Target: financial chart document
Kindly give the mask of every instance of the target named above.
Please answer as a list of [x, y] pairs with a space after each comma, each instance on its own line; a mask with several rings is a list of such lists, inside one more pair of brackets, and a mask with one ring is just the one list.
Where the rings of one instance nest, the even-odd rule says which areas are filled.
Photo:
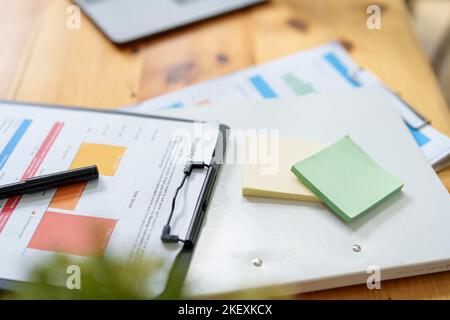
[[[164, 287], [168, 272], [181, 248], [180, 244], [164, 245], [160, 239], [162, 229], [167, 220], [174, 192], [183, 177], [183, 169], [187, 160], [198, 160], [210, 163], [217, 139], [218, 123], [203, 124], [108, 113], [18, 105], [0, 104], [0, 185], [7, 184], [32, 177], [95, 164], [99, 169], [100, 177], [98, 181], [84, 182], [30, 195], [18, 196], [0, 201], [0, 278], [23, 281], [27, 279], [30, 268], [56, 254], [63, 254], [82, 259], [101, 257], [114, 257], [132, 262], [147, 260], [162, 262], [162, 269], [149, 285], [150, 294], [159, 294]], [[172, 232], [182, 238], [186, 234], [197, 200], [206, 178], [206, 170], [200, 170], [192, 173], [179, 198], [172, 223]]]
[[341, 45], [337, 42], [331, 42], [321, 46], [263, 64], [236, 72], [152, 99], [130, 108], [134, 111], [146, 113], [154, 113], [169, 109], [186, 109], [187, 114], [189, 108], [198, 107], [211, 107], [215, 104], [230, 104], [248, 101], [258, 101], [299, 96], [310, 94], [331, 93], [340, 91], [347, 88], [382, 87], [390, 97], [394, 106], [404, 120], [414, 139], [431, 164], [437, 169], [445, 167], [445, 160], [449, 158], [450, 152], [450, 138], [429, 125], [390, 90], [371, 72], [360, 68]]

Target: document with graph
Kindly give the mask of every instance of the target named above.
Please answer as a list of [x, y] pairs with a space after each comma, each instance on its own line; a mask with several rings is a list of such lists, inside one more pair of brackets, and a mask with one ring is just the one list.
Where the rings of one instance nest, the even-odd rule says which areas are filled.
[[406, 104], [403, 100], [390, 90], [371, 72], [360, 68], [341, 45], [337, 42], [331, 42], [321, 46], [237, 72], [149, 100], [130, 108], [134, 111], [146, 113], [153, 113], [166, 109], [188, 109], [194, 107], [208, 107], [217, 104], [229, 104], [280, 98], [285, 98], [317, 93], [330, 93], [348, 88], [375, 87], [381, 87], [386, 89], [391, 97], [394, 106], [402, 117], [416, 142], [431, 164], [438, 170], [448, 165], [450, 153], [450, 138], [432, 127], [427, 121]]
[[[27, 280], [29, 269], [58, 253], [78, 258], [115, 257], [129, 262], [154, 261], [162, 264], [161, 271], [152, 280], [151, 292], [158, 295], [164, 287], [168, 273], [177, 255], [182, 248], [181, 244], [163, 244], [159, 238], [169, 215], [173, 195], [183, 178], [183, 168], [188, 160], [210, 163], [218, 137], [218, 123], [202, 123], [105, 112], [38, 106], [0, 102], [0, 186], [32, 177], [90, 165], [98, 165], [100, 176], [99, 180], [67, 186], [38, 193], [15, 197], [0, 201], [0, 278], [21, 281]], [[175, 218], [172, 223], [172, 232], [182, 237], [187, 233], [197, 201], [205, 182], [207, 170], [199, 170], [192, 173], [187, 184], [177, 200], [180, 204], [175, 210]]]

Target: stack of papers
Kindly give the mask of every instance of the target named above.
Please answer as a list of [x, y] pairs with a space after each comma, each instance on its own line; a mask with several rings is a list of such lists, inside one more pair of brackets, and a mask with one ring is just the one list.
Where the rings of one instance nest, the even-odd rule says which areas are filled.
[[217, 104], [231, 104], [249, 101], [257, 101], [300, 96], [317, 93], [331, 93], [348, 88], [372, 87], [381, 88], [388, 93], [393, 105], [407, 124], [412, 136], [432, 166], [437, 170], [446, 166], [450, 153], [450, 139], [429, 125], [425, 119], [419, 115], [399, 97], [391, 91], [375, 76], [371, 72], [361, 69], [351, 58], [342, 46], [335, 41], [328, 44], [271, 62], [247, 69], [149, 100], [130, 109], [138, 112], [149, 113], [171, 109], [183, 109], [199, 107], [207, 107]]

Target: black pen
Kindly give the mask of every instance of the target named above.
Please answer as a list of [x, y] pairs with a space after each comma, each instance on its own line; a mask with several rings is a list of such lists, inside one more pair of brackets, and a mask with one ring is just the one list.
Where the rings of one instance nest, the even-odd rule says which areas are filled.
[[96, 165], [82, 168], [65, 171], [41, 176], [31, 178], [15, 183], [0, 186], [0, 199], [10, 198], [10, 197], [44, 191], [50, 189], [80, 182], [88, 181], [98, 179], [99, 173], [97, 166]]

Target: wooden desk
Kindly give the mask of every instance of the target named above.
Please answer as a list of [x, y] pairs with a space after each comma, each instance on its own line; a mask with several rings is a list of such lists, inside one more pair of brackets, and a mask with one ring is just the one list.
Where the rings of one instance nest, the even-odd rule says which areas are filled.
[[[140, 101], [236, 70], [315, 46], [332, 39], [340, 39], [356, 61], [374, 71], [393, 88], [401, 92], [408, 101], [431, 120], [436, 128], [450, 135], [450, 115], [435, 78], [414, 35], [405, 6], [401, 0], [378, 1], [366, 0], [324, 0], [318, 1], [300, 0], [278, 1], [241, 11], [119, 48], [108, 41], [89, 20], [83, 17], [80, 30], [70, 30], [66, 28], [68, 0], [0, 0], [0, 38], [2, 42], [0, 49], [0, 98], [88, 107], [115, 108]], [[382, 289], [369, 291], [365, 286], [356, 286], [296, 296], [300, 299], [321, 298], [380, 298], [384, 299], [415, 298], [450, 298], [450, 272], [383, 282]], [[367, 6], [375, 2], [382, 6], [382, 29], [370, 31], [366, 28]], [[450, 191], [450, 168], [438, 174]]]

